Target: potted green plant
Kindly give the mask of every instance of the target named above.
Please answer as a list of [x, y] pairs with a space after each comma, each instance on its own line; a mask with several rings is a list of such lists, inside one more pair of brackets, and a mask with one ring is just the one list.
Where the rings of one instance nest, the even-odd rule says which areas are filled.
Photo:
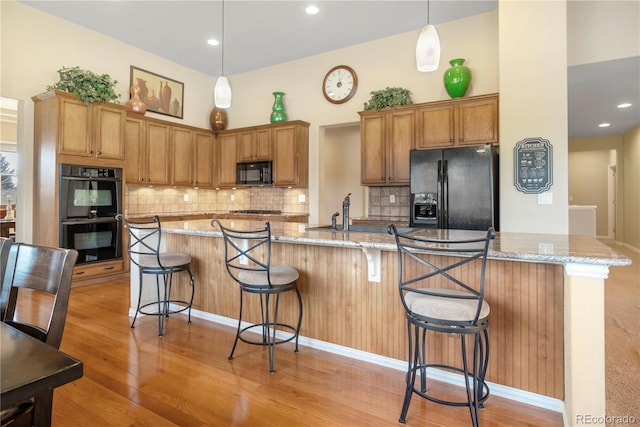
[[408, 89], [397, 87], [388, 87], [384, 89], [376, 91], [372, 91], [370, 100], [364, 103], [364, 110], [377, 110], [399, 106], [412, 104], [410, 93]]
[[69, 92], [79, 97], [84, 103], [103, 102], [113, 101], [118, 99], [120, 95], [115, 93], [114, 87], [118, 82], [114, 80], [107, 74], [100, 75], [88, 70], [83, 70], [77, 66], [70, 68], [63, 67], [57, 71], [60, 77], [59, 81], [53, 85], [47, 86], [47, 90], [57, 90]]

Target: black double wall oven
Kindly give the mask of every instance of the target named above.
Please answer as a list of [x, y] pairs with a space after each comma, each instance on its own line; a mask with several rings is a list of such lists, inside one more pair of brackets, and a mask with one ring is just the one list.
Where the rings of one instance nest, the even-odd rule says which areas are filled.
[[121, 223], [116, 216], [122, 213], [122, 169], [68, 164], [61, 164], [59, 173], [60, 179], [60, 247], [74, 249], [79, 253], [77, 264], [122, 259], [122, 230]]

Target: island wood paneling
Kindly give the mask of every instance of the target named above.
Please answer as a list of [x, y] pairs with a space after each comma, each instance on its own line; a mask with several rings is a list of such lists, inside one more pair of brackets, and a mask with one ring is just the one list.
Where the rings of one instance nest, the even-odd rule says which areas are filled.
[[[299, 285], [303, 300], [304, 312], [301, 335], [401, 360], [406, 360], [407, 347], [405, 319], [397, 288], [397, 253], [382, 251], [382, 282], [376, 283], [367, 281], [367, 260], [361, 249], [305, 245], [275, 242], [272, 246], [272, 262], [295, 266], [301, 274]], [[564, 379], [563, 354], [563, 268], [558, 265], [488, 260], [486, 277], [486, 299], [491, 307], [489, 332], [491, 349], [487, 379], [492, 382], [563, 400]], [[228, 277], [223, 260], [223, 243], [222, 238], [192, 235], [167, 234], [167, 250], [186, 252], [192, 255], [196, 286], [194, 308], [236, 319], [239, 302], [237, 285]], [[447, 363], [460, 364], [459, 336], [441, 334], [430, 340], [429, 358]], [[297, 315], [295, 295], [291, 293], [281, 300], [280, 320], [293, 323]], [[256, 321], [259, 308], [256, 301], [245, 300], [246, 320]], [[479, 274], [478, 267], [469, 266], [458, 273], [463, 280]]]

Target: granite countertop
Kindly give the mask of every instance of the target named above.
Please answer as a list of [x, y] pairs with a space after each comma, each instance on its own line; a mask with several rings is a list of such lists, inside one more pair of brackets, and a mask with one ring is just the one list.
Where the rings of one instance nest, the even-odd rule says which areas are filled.
[[[592, 237], [577, 235], [566, 235], [499, 232], [491, 243], [489, 257], [494, 259], [555, 264], [567, 264], [572, 263], [605, 266], [622, 266], [631, 264], [631, 260]], [[271, 223], [273, 241], [312, 245], [359, 248], [373, 248], [382, 250], [395, 251], [396, 247], [393, 237], [385, 233], [377, 233], [308, 230], [312, 225], [297, 223]], [[163, 232], [175, 234], [202, 235], [220, 237], [222, 232], [213, 228], [210, 220], [191, 220], [187, 221], [175, 221], [163, 223]], [[418, 229], [412, 233], [429, 237], [458, 239], [481, 236], [486, 233], [481, 231]], [[263, 228], [265, 223], [260, 221], [234, 220], [220, 220], [225, 225], [232, 228], [249, 230]]]
[[[553, 264], [586, 264], [606, 266], [622, 266], [631, 264], [631, 260], [593, 237], [573, 235], [523, 233], [504, 233], [498, 232], [489, 249], [489, 258], [496, 259]], [[273, 241], [311, 245], [356, 248], [368, 248], [395, 251], [396, 247], [393, 237], [385, 233], [366, 233], [350, 231], [346, 232], [326, 230], [320, 231], [306, 229], [315, 225], [295, 223], [271, 223], [271, 232]], [[163, 223], [162, 230], [167, 233], [212, 236], [223, 236], [220, 231], [211, 227], [211, 220], [193, 220], [189, 221], [175, 221]], [[440, 238], [445, 237], [453, 239], [483, 236], [485, 231], [449, 230], [425, 229], [414, 230], [415, 235]], [[232, 228], [248, 230], [264, 228], [264, 222], [240, 220], [220, 220], [223, 224]]]
[[168, 217], [195, 217], [208, 216], [212, 218], [216, 216], [228, 215], [239, 216], [253, 216], [258, 215], [267, 217], [271, 216], [282, 217], [292, 217], [309, 216], [309, 213], [302, 213], [286, 212], [271, 210], [232, 210], [230, 211], [195, 212], [183, 213], [166, 213], [161, 212], [150, 214], [143, 214], [127, 215], [128, 218], [148, 218], [154, 215], [161, 217], [159, 218]]

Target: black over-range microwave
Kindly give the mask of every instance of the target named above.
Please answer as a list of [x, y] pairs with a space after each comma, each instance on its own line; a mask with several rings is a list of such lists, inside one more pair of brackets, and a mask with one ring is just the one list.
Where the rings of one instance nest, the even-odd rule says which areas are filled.
[[236, 168], [236, 185], [272, 185], [272, 161], [262, 161], [260, 162], [249, 162], [237, 163]]

